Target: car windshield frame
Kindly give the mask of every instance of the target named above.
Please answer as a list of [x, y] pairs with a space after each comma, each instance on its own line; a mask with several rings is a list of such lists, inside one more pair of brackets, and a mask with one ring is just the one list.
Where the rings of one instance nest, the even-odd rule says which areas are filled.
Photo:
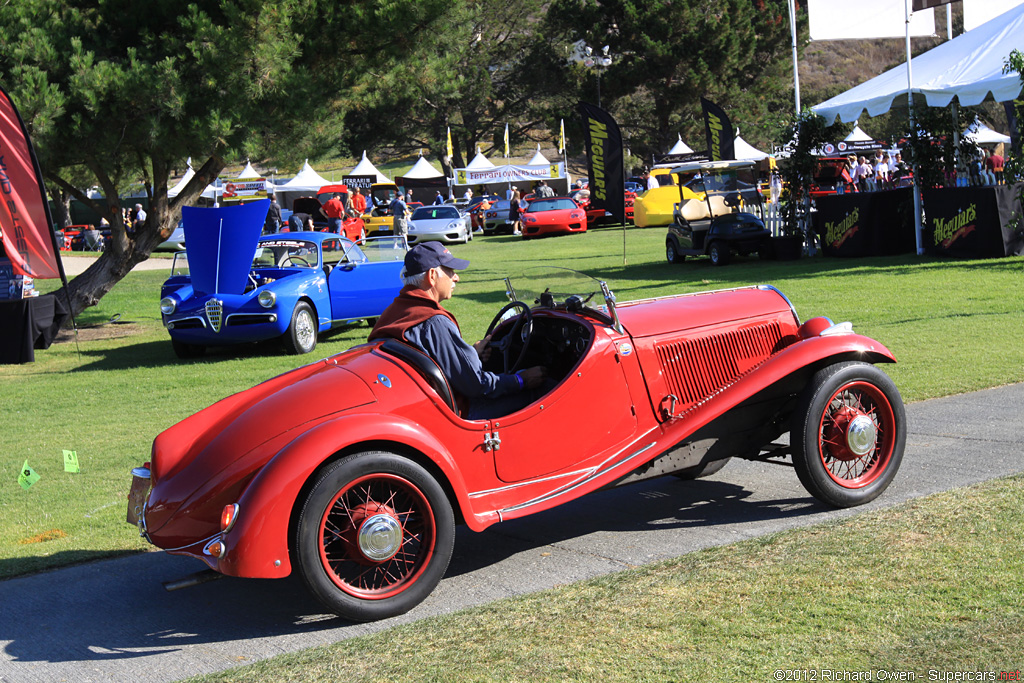
[[[275, 236], [263, 239], [258, 242], [251, 266], [252, 269], [293, 267], [314, 269], [320, 267], [320, 256], [319, 247], [315, 241]], [[287, 260], [293, 256], [306, 262], [306, 264], [294, 260], [288, 265], [284, 265]]]
[[526, 208], [526, 213], [535, 213], [549, 211], [571, 210], [579, 208], [575, 201], [568, 197], [556, 197], [552, 198], [533, 199]]

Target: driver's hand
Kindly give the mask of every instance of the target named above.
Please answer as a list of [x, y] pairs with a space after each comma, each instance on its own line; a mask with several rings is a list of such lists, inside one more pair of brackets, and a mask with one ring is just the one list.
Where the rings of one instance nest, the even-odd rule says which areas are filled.
[[490, 357], [492, 349], [490, 345], [491, 335], [488, 335], [473, 345], [473, 346], [482, 362], [487, 362]]
[[518, 373], [522, 379], [524, 384], [524, 388], [529, 389], [541, 387], [548, 375], [547, 367], [539, 366], [535, 366], [523, 370]]

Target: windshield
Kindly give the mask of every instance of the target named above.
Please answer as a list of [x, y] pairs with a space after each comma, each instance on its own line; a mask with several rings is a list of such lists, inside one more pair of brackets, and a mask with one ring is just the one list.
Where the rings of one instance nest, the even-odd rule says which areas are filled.
[[[603, 287], [604, 283], [585, 274], [571, 269], [553, 266], [540, 266], [528, 269], [517, 275], [506, 278], [507, 294], [511, 300], [526, 303], [531, 307], [554, 308], [580, 313], [586, 311], [612, 322], [614, 310], [610, 310]], [[614, 303], [613, 295], [608, 290], [608, 295]]]
[[412, 220], [418, 220], [422, 221], [427, 220], [440, 220], [447, 219], [452, 220], [460, 218], [461, 214], [454, 206], [431, 205], [416, 209], [412, 216]]
[[319, 259], [317, 246], [314, 242], [303, 240], [275, 238], [260, 241], [257, 247], [252, 266], [254, 268], [291, 267], [314, 268], [319, 267]]
[[578, 206], [571, 198], [564, 198], [541, 199], [536, 199], [530, 202], [526, 210], [527, 213], [532, 213], [557, 210], [569, 210], [578, 208]]

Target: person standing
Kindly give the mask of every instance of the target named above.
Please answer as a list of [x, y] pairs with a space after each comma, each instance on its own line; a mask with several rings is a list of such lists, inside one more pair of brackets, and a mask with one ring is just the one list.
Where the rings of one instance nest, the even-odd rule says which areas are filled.
[[137, 231], [142, 228], [145, 223], [147, 217], [147, 213], [144, 210], [141, 204], [135, 204], [135, 215], [133, 219], [132, 226], [133, 231]]
[[876, 189], [888, 189], [889, 174], [888, 155], [884, 156], [876, 156], [875, 163], [873, 167], [873, 172], [876, 185]]
[[270, 234], [277, 233], [280, 229], [282, 221], [281, 209], [276, 199], [276, 196], [270, 196], [270, 204], [264, 227], [264, 234]]
[[341, 200], [339, 193], [334, 193], [331, 198], [321, 207], [320, 212], [327, 218], [328, 224], [328, 232], [341, 234], [343, 215], [344, 217], [344, 205]]
[[988, 159], [995, 177], [996, 184], [1004, 184], [1004, 168], [1005, 160], [1003, 156], [997, 153], [993, 152]]
[[433, 203], [435, 205], [444, 205], [444, 199], [440, 191], [437, 191]]
[[398, 193], [392, 201], [389, 206], [393, 221], [393, 234], [396, 236], [402, 236], [404, 237], [408, 235], [408, 207], [403, 198], [401, 193]]
[[547, 198], [554, 197], [555, 195], [554, 191], [551, 187], [547, 185], [546, 181], [540, 180], [536, 192], [536, 196], [540, 198]]
[[512, 224], [513, 230], [513, 235], [521, 235], [520, 195], [518, 188], [513, 193], [510, 203], [509, 214], [508, 221]]
[[360, 216], [366, 213], [367, 206], [366, 199], [363, 195], [361, 188], [356, 188], [355, 192], [352, 198], [353, 208], [356, 212]]

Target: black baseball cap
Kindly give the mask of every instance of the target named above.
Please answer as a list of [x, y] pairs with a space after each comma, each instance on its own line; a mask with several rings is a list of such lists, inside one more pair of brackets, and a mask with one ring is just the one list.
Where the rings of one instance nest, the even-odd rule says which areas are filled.
[[457, 270], [463, 270], [469, 266], [469, 260], [456, 258], [451, 253], [442, 243], [433, 241], [416, 244], [406, 255], [404, 262], [407, 275], [415, 275], [425, 272], [434, 267], [443, 266]]

